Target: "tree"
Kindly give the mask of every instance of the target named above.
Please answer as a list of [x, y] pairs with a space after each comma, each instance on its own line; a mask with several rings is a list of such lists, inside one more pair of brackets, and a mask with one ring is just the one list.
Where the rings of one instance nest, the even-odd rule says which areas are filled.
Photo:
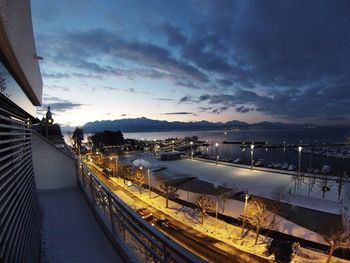
[[278, 217], [278, 213], [280, 212], [282, 206], [281, 204], [281, 200], [284, 198], [280, 191], [276, 191], [273, 195], [273, 199], [275, 200], [269, 202], [268, 204], [268, 208], [272, 215], [270, 213], [269, 222], [265, 222], [264, 224], [268, 231], [267, 230], [265, 241], [266, 241], [270, 233], [271, 229], [277, 229], [275, 228], [279, 225], [280, 221]]
[[234, 194], [236, 188], [234, 186], [230, 187], [225, 183], [224, 182], [223, 187], [220, 191], [218, 201], [219, 199], [219, 205], [222, 210], [222, 213], [226, 212], [225, 211], [225, 206], [228, 200], [232, 198]]
[[78, 127], [76, 127], [75, 131], [73, 133], [72, 137], [74, 144], [73, 146], [78, 149], [78, 154], [80, 154], [80, 150], [81, 144], [84, 138], [83, 131], [84, 130]]
[[209, 210], [213, 210], [215, 206], [214, 202], [209, 197], [203, 196], [199, 196], [196, 201], [196, 204], [199, 209], [200, 209], [201, 215], [201, 224], [204, 224], [204, 216], [206, 215]]
[[178, 189], [178, 188], [173, 185], [172, 185], [167, 182], [165, 182], [160, 185], [160, 188], [163, 194], [166, 199], [166, 208], [168, 208], [168, 199], [171, 198], [176, 198], [178, 195], [176, 193]]
[[104, 132], [98, 132], [91, 136], [91, 139], [94, 145], [97, 146], [103, 145], [108, 146], [120, 145], [124, 144], [124, 139], [123, 134], [122, 132], [118, 130], [117, 132], [105, 130]]
[[257, 200], [252, 200], [248, 205], [244, 215], [244, 218], [255, 228], [256, 236], [254, 245], [255, 244], [256, 246], [259, 236], [259, 235], [261, 228], [268, 224], [269, 218], [269, 213], [266, 207], [266, 205], [263, 201], [256, 199]]
[[139, 190], [140, 194], [142, 193], [142, 190], [145, 179], [144, 177], [143, 170], [139, 169], [138, 169], [135, 174], [134, 178], [133, 179]]
[[339, 224], [327, 233], [323, 235], [323, 238], [327, 243], [330, 247], [326, 263], [329, 263], [335, 250], [339, 248], [350, 248], [350, 222], [349, 217], [348, 217], [344, 215], [343, 214], [341, 223]]

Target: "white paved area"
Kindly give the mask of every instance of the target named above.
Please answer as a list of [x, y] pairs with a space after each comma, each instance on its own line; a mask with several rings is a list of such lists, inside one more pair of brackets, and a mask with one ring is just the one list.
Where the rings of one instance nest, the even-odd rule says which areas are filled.
[[93, 263], [102, 262], [106, 263], [111, 262], [123, 262], [104, 234], [87, 204], [79, 189], [64, 190], [57, 192], [39, 193], [39, 199], [43, 215], [42, 222], [43, 233], [42, 237], [44, 262], [56, 263], [73, 262], [86, 262]]
[[[331, 190], [333, 194], [327, 193], [325, 199], [322, 199], [321, 190], [315, 187], [314, 191], [320, 192], [311, 198], [306, 195], [300, 195], [308, 191], [300, 190], [295, 194], [293, 193], [294, 185], [293, 176], [287, 174], [275, 173], [267, 171], [260, 171], [237, 167], [212, 163], [207, 161], [185, 159], [172, 161], [161, 161], [151, 156], [145, 155], [141, 157], [150, 162], [155, 166], [166, 166], [169, 170], [179, 174], [198, 177], [201, 180], [220, 185], [234, 186], [242, 190], [247, 190], [251, 194], [272, 199], [277, 192], [286, 194], [284, 201], [291, 204], [321, 211], [337, 214], [341, 213], [343, 202], [334, 201], [334, 192], [337, 191], [335, 183]], [[301, 187], [307, 188], [308, 184], [303, 184]], [[332, 200], [327, 199], [327, 197], [332, 197]], [[345, 191], [342, 196], [346, 196]], [[315, 198], [316, 195], [321, 198]]]

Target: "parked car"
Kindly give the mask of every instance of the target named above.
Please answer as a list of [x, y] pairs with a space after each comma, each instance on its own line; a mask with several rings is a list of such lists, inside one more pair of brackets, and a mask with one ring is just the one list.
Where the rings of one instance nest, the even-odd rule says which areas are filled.
[[152, 216], [152, 213], [146, 208], [140, 208], [135, 211], [144, 219], [146, 219], [151, 216]]
[[145, 218], [148, 222], [150, 224], [153, 226], [156, 224], [157, 220], [152, 214], [151, 216], [149, 216], [146, 218]]
[[168, 228], [170, 225], [170, 223], [168, 219], [162, 217], [162, 218], [157, 219], [156, 223], [159, 227]]

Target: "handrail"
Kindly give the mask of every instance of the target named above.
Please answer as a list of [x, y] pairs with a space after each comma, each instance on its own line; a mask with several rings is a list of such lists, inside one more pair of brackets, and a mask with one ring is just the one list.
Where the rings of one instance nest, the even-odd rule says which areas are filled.
[[123, 238], [124, 242], [131, 247], [136, 247], [139, 251], [137, 254], [142, 261], [142, 256], [151, 257], [154, 261], [159, 262], [205, 262], [203, 259], [195, 255], [191, 252], [174, 241], [168, 238], [163, 233], [151, 226], [137, 215], [135, 211], [126, 204], [114, 193], [84, 164], [80, 163], [79, 168], [78, 179], [82, 184], [84, 189], [89, 195], [94, 205], [100, 208], [99, 210], [103, 213], [110, 223], [113, 234]]

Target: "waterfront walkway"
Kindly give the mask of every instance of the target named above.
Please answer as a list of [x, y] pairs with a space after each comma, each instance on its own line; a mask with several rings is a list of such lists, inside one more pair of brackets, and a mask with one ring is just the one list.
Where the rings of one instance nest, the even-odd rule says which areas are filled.
[[39, 199], [42, 211], [42, 243], [43, 247], [42, 258], [42, 262], [58, 263], [71, 262], [86, 262], [93, 263], [102, 262], [106, 263], [113, 262], [123, 262], [117, 252], [112, 246], [96, 220], [84, 198], [78, 188], [62, 190], [51, 192], [39, 193]]
[[149, 155], [142, 155], [142, 158], [150, 162], [154, 166], [165, 166], [169, 171], [186, 176], [194, 176], [201, 180], [219, 185], [233, 186], [241, 190], [247, 191], [251, 194], [271, 199], [278, 193], [282, 194], [283, 198], [281, 201], [290, 204], [333, 214], [341, 214], [342, 208], [346, 206], [347, 195], [346, 191], [348, 186], [345, 187], [342, 194], [343, 202], [337, 200], [338, 188], [335, 183], [329, 184], [331, 191], [326, 193], [323, 199], [320, 185], [316, 184], [308, 197], [307, 192], [308, 185], [306, 181], [297, 189], [296, 193], [293, 192], [294, 188], [294, 182], [295, 176], [289, 174], [275, 173], [270, 171], [252, 170], [245, 168], [222, 164], [215, 165], [215, 162], [199, 160], [184, 159], [173, 161], [161, 161]]

